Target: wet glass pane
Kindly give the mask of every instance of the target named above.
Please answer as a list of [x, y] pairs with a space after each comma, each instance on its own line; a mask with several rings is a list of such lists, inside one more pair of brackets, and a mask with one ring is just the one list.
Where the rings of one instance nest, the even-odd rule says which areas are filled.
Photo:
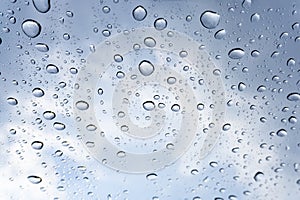
[[213, 199], [297, 199], [300, 194], [300, 133], [299, 129], [300, 75], [300, 32], [299, 1], [238, 0], [234, 1], [158, 0], [137, 1], [125, 0], [1, 0], [0, 5], [0, 139], [1, 148], [0, 167], [0, 199], [102, 199], [106, 200], [125, 199], [166, 200], [182, 199], [186, 200]]

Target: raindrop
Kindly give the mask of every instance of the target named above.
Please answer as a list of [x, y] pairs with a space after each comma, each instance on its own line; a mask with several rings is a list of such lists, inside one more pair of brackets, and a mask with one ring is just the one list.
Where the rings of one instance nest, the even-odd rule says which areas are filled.
[[291, 116], [288, 120], [289, 120], [289, 122], [293, 124], [297, 123], [297, 118], [295, 116]]
[[214, 161], [213, 161], [209, 163], [210, 166], [214, 168], [218, 166], [218, 163]]
[[227, 131], [231, 128], [231, 124], [227, 123], [223, 125], [223, 131]]
[[40, 34], [41, 30], [41, 25], [37, 22], [31, 19], [27, 19], [29, 20], [25, 20], [22, 24], [22, 29], [25, 34], [26, 35], [31, 38], [35, 38], [36, 37]]
[[98, 89], [98, 94], [101, 95], [103, 95], [103, 89], [101, 88]]
[[59, 130], [64, 130], [65, 129], [65, 125], [64, 124], [59, 122], [55, 122], [53, 125], [53, 126], [55, 129], [61, 131]]
[[254, 180], [257, 182], [262, 180], [264, 176], [264, 174], [262, 172], [258, 171], [254, 176]]
[[33, 4], [37, 11], [42, 12], [40, 13], [45, 13], [49, 11], [50, 9], [50, 0], [32, 0], [33, 2]]
[[93, 124], [90, 124], [86, 126], [86, 129], [89, 131], [94, 131], [98, 128]]
[[123, 61], [123, 57], [119, 54], [115, 54], [117, 55], [114, 55], [114, 58], [115, 62], [119, 62], [118, 63]]
[[168, 77], [167, 79], [167, 83], [170, 84], [175, 84], [176, 82], [176, 78], [174, 77]]
[[291, 67], [289, 66], [295, 66], [296, 64], [296, 62], [294, 58], [289, 58], [287, 62], [287, 66]]
[[180, 110], [180, 106], [178, 104], [174, 104], [171, 106], [171, 110], [175, 112], [178, 112]]
[[228, 56], [232, 59], [238, 59], [242, 58], [245, 54], [244, 50], [240, 48], [233, 48], [235, 49], [231, 49], [228, 54]]
[[125, 77], [125, 73], [121, 71], [119, 71], [116, 73], [116, 77], [120, 79], [124, 78]]
[[203, 26], [208, 29], [213, 29], [217, 27], [220, 21], [220, 15], [217, 13], [216, 12], [207, 10], [208, 11], [203, 12], [200, 17], [200, 21]]
[[138, 67], [139, 70], [142, 75], [146, 76], [150, 76], [154, 71], [154, 67], [152, 63], [146, 60], [142, 60], [144, 61], [141, 61]]
[[148, 174], [147, 173], [146, 178], [149, 180], [153, 180], [157, 179], [158, 176], [156, 175], [158, 174], [152, 173]]
[[260, 85], [257, 89], [258, 92], [262, 92], [266, 91], [267, 87], [266, 89], [266, 86], [262, 85]]
[[34, 88], [32, 91], [33, 95], [36, 97], [40, 97], [44, 96], [44, 91], [40, 88]]
[[89, 108], [89, 104], [87, 102], [83, 101], [77, 101], [75, 105], [76, 105], [77, 109], [82, 110], [87, 110]]
[[34, 141], [33, 143], [32, 141], [31, 147], [36, 150], [41, 150], [42, 149], [44, 144], [42, 143], [44, 142], [38, 141]]
[[282, 129], [278, 130], [276, 134], [280, 137], [283, 137], [287, 135], [287, 131], [285, 129]]
[[245, 83], [241, 82], [238, 84], [238, 89], [239, 91], [243, 91], [247, 88], [246, 87]]
[[258, 22], [260, 19], [260, 15], [258, 13], [254, 13], [251, 17], [250, 21], [251, 19], [251, 22]]
[[154, 23], [154, 27], [158, 30], [162, 30], [166, 28], [167, 26], [167, 21], [163, 18], [160, 18], [156, 19]]
[[226, 36], [226, 32], [225, 29], [220, 29], [222, 30], [218, 30], [215, 34], [214, 37], [216, 38], [214, 39], [219, 39], [219, 40], [224, 38]]
[[64, 33], [63, 36], [64, 41], [65, 40], [69, 40], [70, 39], [70, 35], [68, 33]]
[[7, 103], [11, 105], [17, 105], [18, 103], [17, 99], [16, 99], [12, 97], [8, 97], [7, 99]]
[[144, 44], [148, 47], [155, 47], [156, 46], [156, 42], [154, 38], [150, 37], [146, 37], [144, 40]]
[[43, 113], [43, 117], [47, 120], [51, 120], [55, 118], [56, 116], [56, 114], [54, 112], [50, 111], [46, 111]]
[[143, 103], [143, 108], [148, 111], [152, 111], [155, 107], [155, 106], [154, 102], [150, 101], [147, 101]]
[[137, 7], [133, 9], [132, 14], [134, 19], [138, 21], [141, 21], [145, 19], [147, 15], [147, 11], [146, 10], [143, 6], [140, 5], [138, 6]]
[[251, 53], [251, 56], [254, 57], [258, 57], [260, 54], [261, 53], [257, 50], [253, 50]]
[[30, 182], [34, 184], [38, 184], [42, 182], [42, 178], [39, 178], [41, 177], [34, 175], [30, 175], [32, 176], [28, 176], [27, 178]]
[[41, 43], [37, 43], [35, 46], [36, 49], [41, 52], [48, 52], [49, 50], [49, 48], [47, 44]]
[[196, 169], [192, 169], [191, 172], [192, 175], [195, 175], [199, 174], [199, 171]]
[[123, 151], [119, 151], [118, 153], [117, 151], [117, 156], [120, 158], [124, 158], [126, 155], [127, 154]]
[[47, 64], [46, 70], [48, 73], [53, 74], [57, 74], [59, 71], [58, 67], [53, 64], [49, 64], [48, 66]]
[[300, 94], [295, 92], [288, 94], [287, 99], [290, 101], [299, 101], [300, 99]]
[[251, 2], [252, 4], [251, 0], [244, 0], [242, 4], [242, 7], [248, 9], [251, 7]]
[[187, 56], [188, 55], [187, 51], [180, 51], [179, 54], [180, 57], [183, 58]]
[[197, 105], [197, 109], [201, 111], [202, 110], [204, 109], [204, 104], [200, 103]]

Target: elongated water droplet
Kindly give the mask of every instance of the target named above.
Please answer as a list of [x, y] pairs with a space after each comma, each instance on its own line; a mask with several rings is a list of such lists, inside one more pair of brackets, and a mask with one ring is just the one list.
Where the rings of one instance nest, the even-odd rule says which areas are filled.
[[228, 54], [228, 56], [232, 59], [238, 59], [242, 58], [245, 54], [244, 50], [240, 48], [233, 48], [235, 49], [231, 49]]
[[287, 99], [290, 101], [299, 101], [300, 99], [300, 94], [295, 92], [288, 94]]
[[8, 97], [7, 99], [7, 103], [11, 105], [17, 105], [18, 103], [17, 99], [16, 99], [12, 97]]
[[29, 38], [34, 38], [36, 37], [40, 34], [41, 30], [41, 25], [37, 22], [35, 20], [29, 19], [27, 20], [25, 20], [22, 24], [22, 29], [26, 36], [31, 37]]
[[145, 19], [147, 15], [147, 11], [146, 10], [143, 6], [140, 5], [138, 6], [133, 10], [132, 14], [134, 19], [138, 21], [141, 21]]
[[48, 66], [47, 64], [46, 70], [48, 73], [53, 74], [57, 74], [59, 71], [58, 67], [53, 64], [49, 64]]
[[262, 85], [260, 85], [257, 89], [258, 92], [262, 92], [266, 91], [267, 87], [266, 89], [266, 86]]
[[50, 111], [46, 111], [43, 113], [43, 117], [47, 120], [51, 120], [55, 118], [56, 116], [56, 114], [54, 112]]
[[77, 109], [82, 110], [87, 110], [89, 108], [89, 104], [87, 102], [83, 101], [77, 101], [76, 104]]
[[37, 150], [41, 150], [42, 149], [44, 145], [43, 142], [39, 141], [34, 141], [34, 143], [33, 141], [31, 145], [33, 149]]
[[280, 137], [283, 137], [287, 135], [287, 131], [285, 129], [282, 129], [278, 130], [276, 134]]
[[152, 111], [155, 107], [155, 106], [154, 102], [150, 101], [147, 101], [143, 103], [143, 108], [148, 111]]
[[158, 176], [156, 175], [158, 174], [152, 173], [148, 174], [147, 173], [146, 178], [149, 180], [153, 180], [157, 179]]
[[51, 6], [50, 5], [50, 0], [32, 0], [33, 2], [33, 4], [37, 11], [42, 12], [40, 13], [45, 13], [49, 11]]
[[64, 124], [59, 122], [55, 122], [53, 125], [53, 127], [57, 130], [64, 130], [65, 129], [65, 125]]
[[142, 61], [141, 61], [138, 67], [139, 70], [141, 74], [145, 76], [149, 76], [153, 73], [155, 68], [154, 68], [153, 64], [150, 61], [144, 60]]
[[49, 48], [47, 44], [41, 43], [37, 43], [35, 46], [36, 49], [41, 52], [48, 52], [49, 50]]
[[30, 182], [34, 184], [38, 184], [42, 182], [42, 178], [39, 178], [41, 177], [34, 175], [30, 175], [32, 176], [28, 176], [27, 178]]
[[206, 10], [208, 11], [203, 12], [200, 17], [200, 21], [203, 26], [208, 29], [213, 29], [217, 27], [220, 21], [220, 16], [217, 12]]

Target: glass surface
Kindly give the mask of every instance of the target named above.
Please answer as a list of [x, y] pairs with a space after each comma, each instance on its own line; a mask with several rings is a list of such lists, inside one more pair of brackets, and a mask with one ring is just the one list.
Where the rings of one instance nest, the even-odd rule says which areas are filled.
[[0, 169], [0, 199], [122, 199], [169, 200], [180, 199], [188, 200], [211, 199], [297, 199], [300, 195], [300, 133], [299, 129], [300, 75], [300, 48], [299, 1], [238, 0], [234, 1], [158, 0], [131, 1], [127, 0], [1, 0], [0, 5], [0, 142], [1, 146]]

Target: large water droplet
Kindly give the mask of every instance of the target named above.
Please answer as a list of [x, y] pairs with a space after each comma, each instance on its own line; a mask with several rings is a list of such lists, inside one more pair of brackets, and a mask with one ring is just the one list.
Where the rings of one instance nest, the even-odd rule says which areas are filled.
[[36, 49], [41, 52], [48, 52], [49, 50], [49, 48], [47, 44], [41, 43], [37, 43], [35, 46]]
[[31, 145], [33, 149], [37, 150], [41, 150], [42, 149], [44, 144], [42, 143], [44, 142], [38, 141], [34, 141], [34, 143], [33, 141]]
[[240, 91], [244, 91], [245, 90], [247, 86], [246, 87], [245, 83], [241, 82], [238, 84], [238, 90]]
[[258, 13], [254, 13], [251, 17], [251, 22], [258, 22], [260, 19], [260, 15]]
[[140, 5], [138, 6], [133, 10], [132, 14], [134, 19], [138, 21], [141, 21], [145, 19], [147, 15], [147, 11], [146, 10], [143, 6]]
[[47, 120], [51, 120], [55, 118], [56, 116], [56, 114], [54, 112], [50, 111], [46, 111], [43, 113], [43, 117]]
[[289, 58], [287, 62], [287, 66], [292, 67], [290, 66], [295, 66], [296, 64], [296, 62], [294, 58]]
[[290, 101], [299, 101], [300, 99], [300, 94], [295, 92], [288, 94], [287, 99]]
[[146, 60], [142, 60], [144, 61], [141, 61], [138, 67], [139, 70], [141, 74], [145, 76], [149, 76], [153, 73], [155, 68], [154, 67], [152, 63]]
[[242, 7], [248, 9], [251, 7], [252, 1], [250, 0], [244, 0], [242, 4]]
[[228, 56], [232, 59], [238, 59], [242, 58], [245, 54], [244, 50], [240, 48], [233, 48], [235, 49], [231, 49], [228, 54]]
[[262, 180], [264, 176], [265, 175], [261, 172], [259, 170], [254, 176], [254, 180], [257, 181], [257, 182]]
[[260, 85], [257, 89], [258, 92], [262, 92], [266, 91], [267, 87], [266, 89], [266, 86], [262, 85]]
[[33, 95], [36, 97], [40, 97], [44, 96], [44, 91], [40, 88], [34, 88], [32, 91]]
[[154, 23], [154, 27], [158, 30], [162, 30], [166, 28], [167, 26], [167, 21], [163, 18], [160, 18], [156, 19]]
[[32, 0], [33, 2], [33, 4], [37, 11], [42, 12], [40, 13], [45, 13], [49, 11], [50, 9], [50, 0]]
[[151, 174], [146, 175], [146, 178], [149, 180], [153, 180], [157, 179], [157, 174], [153, 173], [149, 173]]
[[155, 107], [155, 106], [154, 102], [150, 101], [147, 101], [143, 103], [143, 108], [148, 111], [152, 111]]
[[42, 182], [42, 178], [39, 178], [41, 177], [34, 175], [30, 175], [32, 176], [28, 176], [27, 178], [30, 182], [34, 184], [38, 184]]
[[225, 37], [226, 33], [225, 29], [220, 29], [222, 30], [218, 30], [215, 34], [214, 37], [217, 39], [223, 39]]
[[48, 66], [47, 64], [46, 70], [48, 73], [53, 74], [57, 74], [59, 72], [59, 68], [53, 64], [49, 64]]
[[89, 104], [87, 102], [83, 101], [80, 101], [76, 102], [76, 105], [77, 109], [82, 110], [87, 110], [89, 108]]
[[208, 29], [213, 29], [217, 27], [220, 21], [220, 15], [217, 13], [216, 12], [207, 10], [208, 11], [203, 12], [201, 16], [200, 17], [200, 21], [203, 26]]
[[59, 122], [55, 122], [53, 125], [53, 127], [57, 130], [64, 130], [65, 129], [65, 125], [64, 124]]
[[26, 35], [31, 38], [35, 38], [36, 37], [40, 34], [41, 30], [41, 25], [37, 22], [31, 19], [27, 19], [29, 20], [25, 20], [22, 24], [22, 29], [25, 34]]
[[18, 103], [17, 99], [16, 99], [12, 97], [8, 97], [7, 99], [7, 103], [11, 105], [17, 105]]
[[155, 39], [154, 39], [151, 37], [146, 37], [144, 40], [144, 44], [148, 47], [155, 47], [156, 46], [156, 42]]
[[171, 110], [175, 112], [178, 112], [180, 110], [180, 106], [178, 104], [174, 104], [171, 106]]
[[287, 135], [287, 131], [285, 129], [282, 129], [278, 130], [276, 134], [280, 137], [283, 137]]

